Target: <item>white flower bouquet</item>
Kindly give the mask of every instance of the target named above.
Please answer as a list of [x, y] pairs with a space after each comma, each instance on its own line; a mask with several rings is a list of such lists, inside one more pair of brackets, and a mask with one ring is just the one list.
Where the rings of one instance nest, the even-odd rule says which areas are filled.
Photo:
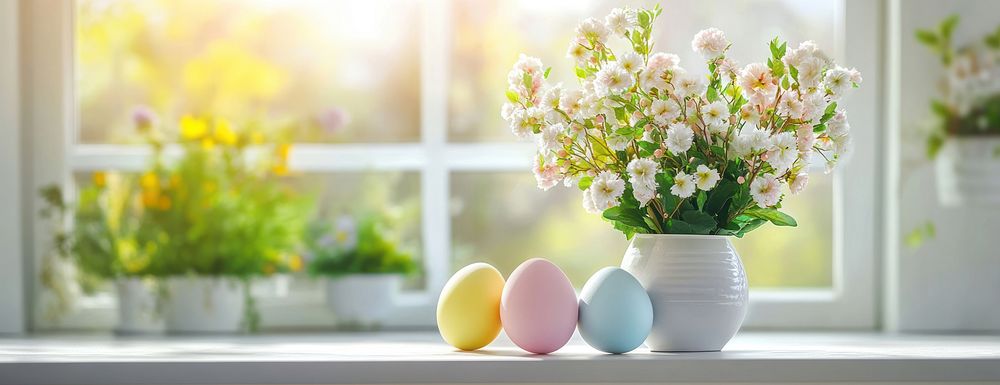
[[[635, 233], [732, 235], [739, 237], [768, 221], [779, 226], [796, 226], [794, 219], [779, 210], [785, 191], [799, 193], [808, 183], [808, 165], [814, 153], [826, 158], [828, 171], [845, 154], [851, 141], [845, 111], [837, 107], [837, 100], [862, 81], [858, 71], [837, 66], [812, 43], [807, 41], [792, 50], [776, 38], [769, 43], [771, 57], [764, 63], [753, 63], [740, 68], [727, 54], [730, 44], [723, 32], [712, 27], [696, 34], [691, 47], [706, 60], [708, 72], [703, 76], [681, 69], [677, 55], [653, 51], [652, 25], [661, 12], [659, 6], [649, 9], [616, 8], [603, 21], [589, 17], [578, 26], [567, 55], [575, 61], [580, 88], [572, 89], [546, 83], [549, 72], [538, 59], [522, 55], [509, 73], [507, 99], [501, 113], [516, 137], [535, 140], [539, 148], [532, 167], [540, 189], [549, 189], [561, 183], [583, 189], [583, 205], [589, 212], [600, 213], [629, 238]], [[610, 38], [624, 39], [625, 52], [613, 52], [608, 43]]]
[[[935, 29], [921, 29], [916, 32], [917, 39], [939, 56], [947, 73], [942, 84], [942, 97], [931, 102], [931, 106], [936, 118], [936, 124], [928, 138], [927, 149], [929, 157], [934, 158], [948, 139], [955, 137], [978, 137], [989, 136], [1000, 137], [1000, 27], [983, 37], [981, 44], [970, 44], [959, 47], [955, 47], [952, 41], [953, 32], [959, 21], [958, 16], [951, 16], [943, 20]], [[1000, 157], [1000, 147], [994, 151]]]

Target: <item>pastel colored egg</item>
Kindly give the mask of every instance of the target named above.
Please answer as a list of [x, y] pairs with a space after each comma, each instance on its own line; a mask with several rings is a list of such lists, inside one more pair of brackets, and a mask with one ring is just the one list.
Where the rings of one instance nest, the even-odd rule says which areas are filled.
[[591, 346], [604, 352], [617, 354], [632, 351], [643, 343], [651, 330], [653, 319], [653, 310], [648, 294], [637, 279], [632, 274], [618, 267], [605, 267], [597, 272], [587, 281], [580, 294], [579, 305], [579, 331], [584, 340]]
[[502, 294], [500, 312], [504, 330], [510, 339], [518, 346], [526, 351], [538, 354], [545, 354], [553, 352], [564, 346], [571, 337], [576, 327], [578, 315], [578, 306], [575, 292], [568, 278], [557, 266], [545, 259], [535, 258], [524, 262], [511, 273]]
[[461, 350], [475, 350], [486, 346], [496, 338], [501, 329], [500, 304], [505, 282], [503, 277], [497, 269], [487, 263], [474, 263], [459, 270], [449, 279], [441, 292], [437, 306], [436, 315], [439, 332], [447, 343]]

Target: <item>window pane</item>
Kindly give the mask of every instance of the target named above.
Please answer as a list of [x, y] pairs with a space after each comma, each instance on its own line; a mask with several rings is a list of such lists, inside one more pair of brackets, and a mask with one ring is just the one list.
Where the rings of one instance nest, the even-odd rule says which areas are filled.
[[691, 71], [707, 72], [700, 58], [690, 48], [691, 38], [701, 29], [712, 26], [722, 29], [733, 43], [731, 56], [743, 64], [766, 59], [769, 55], [766, 43], [776, 36], [793, 40], [793, 44], [803, 40], [814, 40], [830, 54], [834, 48], [834, 23], [836, 0], [810, 1], [794, 1], [755, 0], [747, 1], [706, 0], [622, 1], [599, 0], [581, 1], [551, 1], [455, 0], [453, 9], [454, 31], [452, 44], [449, 107], [449, 138], [454, 141], [514, 141], [513, 137], [499, 117], [500, 106], [505, 100], [506, 74], [521, 52], [540, 58], [546, 66], [552, 66], [550, 83], [562, 82], [571, 87], [576, 86], [573, 63], [564, 56], [578, 22], [588, 17], [602, 17], [613, 8], [625, 5], [633, 7], [651, 7], [658, 2], [665, 9], [655, 28], [655, 50], [675, 53], [681, 56], [683, 66]]
[[[538, 190], [530, 173], [526, 172], [486, 173], [462, 172], [452, 174], [452, 272], [470, 263], [482, 261], [493, 264], [506, 276], [519, 264], [529, 258], [542, 256], [550, 259], [563, 269], [577, 288], [581, 287], [590, 275], [605, 266], [618, 266], [628, 243], [623, 236], [597, 215], [586, 213], [581, 205], [582, 194], [575, 188], [556, 187], [546, 192]], [[783, 208], [799, 222], [798, 228], [782, 228], [766, 225], [741, 239], [732, 238], [745, 264], [752, 288], [830, 287], [832, 279], [832, 183], [829, 175], [812, 174], [809, 187], [800, 195], [787, 198]]]
[[758, 288], [828, 288], [832, 287], [833, 241], [833, 176], [818, 172], [810, 173], [808, 187], [800, 195], [787, 196], [782, 203], [782, 210], [796, 219], [798, 226], [794, 228], [786, 227], [779, 227], [767, 224], [740, 239], [734, 239], [734, 244], [744, 263], [751, 287]]
[[[393, 239], [399, 241], [398, 248], [413, 256], [417, 266], [422, 266], [421, 258], [422, 252], [420, 201], [420, 175], [416, 172], [338, 172], [336, 173], [314, 173], [292, 176], [293, 183], [299, 191], [312, 195], [316, 202], [315, 220], [331, 222], [345, 215], [356, 217], [360, 214], [371, 212], [377, 213], [386, 222], [382, 223]], [[426, 273], [420, 269], [407, 280], [405, 288], [415, 290], [424, 289]]]
[[580, 288], [593, 273], [603, 267], [619, 265], [628, 242], [621, 233], [616, 232], [598, 216], [585, 212], [581, 205], [582, 196], [578, 189], [559, 186], [545, 192], [539, 190], [530, 171], [503, 173], [480, 173], [464, 172], [452, 174], [452, 271], [474, 262], [486, 262], [494, 265], [507, 277], [522, 261], [535, 257], [546, 257], [562, 268], [576, 287]]
[[77, 0], [76, 37], [78, 107], [80, 112], [79, 141], [87, 143], [120, 143], [139, 142], [132, 120], [133, 112], [144, 107], [154, 112], [168, 137], [175, 136], [177, 118], [185, 114], [214, 115], [236, 122], [262, 122], [292, 128], [296, 140], [318, 142], [412, 142], [419, 138], [420, 107], [419, 32], [418, 2], [414, 0], [343, 1], [195, 0]]

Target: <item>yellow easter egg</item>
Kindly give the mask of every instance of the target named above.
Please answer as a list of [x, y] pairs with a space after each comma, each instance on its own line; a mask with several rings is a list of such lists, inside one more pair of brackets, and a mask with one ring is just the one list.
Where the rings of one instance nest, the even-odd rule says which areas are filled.
[[443, 289], [439, 298], [436, 315], [439, 332], [446, 342], [460, 350], [475, 350], [487, 345], [496, 338], [502, 327], [500, 317], [500, 302], [505, 280], [497, 269], [487, 263], [474, 263], [461, 269], [450, 278]]

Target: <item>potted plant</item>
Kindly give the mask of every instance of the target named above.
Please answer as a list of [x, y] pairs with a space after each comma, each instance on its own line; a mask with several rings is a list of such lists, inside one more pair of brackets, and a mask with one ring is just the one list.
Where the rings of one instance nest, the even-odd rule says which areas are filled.
[[383, 216], [370, 212], [362, 214], [357, 218], [350, 216], [340, 216], [333, 225], [325, 221], [315, 221], [307, 232], [306, 246], [309, 269], [312, 274], [325, 277], [327, 303], [343, 326], [366, 328], [378, 328], [393, 306], [404, 276], [415, 271], [416, 267], [411, 255], [400, 250], [386, 227], [387, 219]]
[[[719, 351], [738, 330], [746, 313], [748, 290], [744, 269], [729, 237], [741, 237], [767, 222], [782, 226], [796, 226], [795, 220], [779, 210], [787, 190], [794, 194], [804, 190], [808, 180], [808, 165], [813, 155], [825, 157], [829, 169], [847, 153], [851, 138], [844, 110], [836, 102], [862, 79], [858, 71], [837, 66], [811, 41], [790, 49], [776, 38], [769, 43], [770, 56], [766, 61], [740, 66], [726, 55], [730, 45], [723, 32], [712, 27], [696, 34], [691, 47], [707, 61], [707, 76], [681, 69], [677, 55], [652, 51], [652, 25], [661, 11], [658, 6], [652, 9], [614, 9], [604, 20], [589, 18], [580, 23], [567, 55], [575, 60], [579, 89], [547, 84], [548, 71], [539, 60], [522, 55], [507, 76], [509, 86], [502, 114], [516, 137], [535, 140], [539, 148], [531, 167], [540, 188], [547, 189], [563, 184], [583, 189], [583, 205], [589, 212], [598, 213], [631, 240], [621, 265], [637, 277], [649, 293], [656, 316], [647, 344], [654, 351]], [[627, 49], [614, 51], [609, 46], [620, 43]]]
[[[151, 261], [151, 270], [165, 280], [164, 314], [167, 331], [175, 333], [234, 332], [242, 328], [255, 329], [259, 320], [249, 288], [252, 279], [270, 275], [286, 268], [301, 237], [311, 202], [298, 196], [280, 180], [286, 174], [289, 146], [285, 144], [267, 145], [260, 131], [235, 129], [225, 119], [185, 116], [180, 123], [180, 144], [184, 151], [180, 159], [170, 165], [163, 161], [162, 146], [155, 131], [147, 135], [155, 151], [153, 167], [141, 176], [141, 201], [146, 211], [142, 226], [157, 243]], [[252, 145], [261, 156], [248, 156]]]
[[[63, 193], [57, 185], [43, 188], [40, 195], [47, 204], [42, 214], [53, 222], [53, 252], [59, 259], [72, 261], [83, 292], [95, 292], [102, 282], [113, 281], [118, 302], [118, 321], [115, 332], [126, 334], [152, 332], [162, 330], [162, 322], [157, 310], [156, 287], [150, 279], [150, 260], [154, 244], [141, 236], [141, 210], [132, 198], [135, 187], [134, 178], [102, 172], [94, 172], [91, 184], [80, 188], [77, 201], [71, 207], [63, 198]], [[55, 274], [57, 259], [46, 259], [42, 279], [43, 285], [55, 292], [63, 312], [68, 309], [71, 289]], [[66, 231], [63, 221], [68, 215], [74, 225], [70, 231]]]
[[1000, 203], [1000, 28], [984, 37], [981, 42], [956, 48], [952, 42], [953, 32], [958, 22], [958, 16], [951, 16], [943, 21], [934, 29], [918, 30], [916, 34], [917, 39], [939, 55], [946, 74], [941, 84], [941, 98], [932, 100], [931, 105], [935, 120], [927, 142], [928, 157], [936, 160], [939, 197], [942, 203], [949, 205]]

